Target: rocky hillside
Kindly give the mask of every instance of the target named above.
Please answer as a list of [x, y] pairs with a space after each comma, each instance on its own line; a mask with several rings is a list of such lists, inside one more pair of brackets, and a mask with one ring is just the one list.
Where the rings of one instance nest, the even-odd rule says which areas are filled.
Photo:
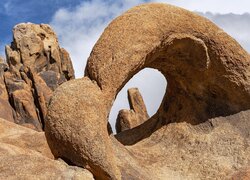
[[[133, 8], [114, 20], [105, 30], [93, 49], [88, 61], [84, 78], [74, 80], [74, 73], [68, 53], [59, 47], [57, 37], [48, 25], [20, 24], [13, 28], [13, 41], [10, 46], [6, 46], [6, 60], [1, 60], [0, 67], [0, 179], [48, 179], [147, 180], [226, 179], [243, 180], [250, 179], [250, 56], [236, 41], [207, 19], [186, 10], [169, 5], [153, 3], [141, 5]], [[128, 90], [129, 111], [124, 109], [119, 112], [116, 124], [117, 134], [113, 134], [108, 121], [109, 113], [116, 96], [124, 85], [138, 72], [147, 67], [159, 69], [168, 81], [168, 86], [160, 107], [154, 116], [149, 117], [145, 105], [138, 89], [134, 88]]]

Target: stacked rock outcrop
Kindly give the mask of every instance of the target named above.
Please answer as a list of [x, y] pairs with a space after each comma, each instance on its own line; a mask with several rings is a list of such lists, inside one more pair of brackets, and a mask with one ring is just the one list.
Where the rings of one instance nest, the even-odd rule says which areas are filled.
[[[57, 89], [51, 100], [46, 121], [45, 133], [53, 154], [74, 164], [89, 169], [97, 179], [217, 179], [230, 178], [239, 170], [249, 166], [250, 158], [250, 144], [249, 139], [250, 117], [250, 56], [238, 43], [221, 29], [208, 20], [193, 13], [173, 6], [161, 4], [145, 4], [131, 9], [113, 21], [106, 29], [94, 47], [88, 60], [84, 78], [67, 82]], [[123, 131], [114, 136], [108, 130], [108, 115], [117, 94], [133, 75], [147, 67], [158, 69], [167, 78], [168, 86], [164, 98], [159, 109], [156, 114], [137, 127]]]
[[40, 131], [44, 128], [44, 122], [47, 112], [47, 107], [53, 91], [61, 84], [69, 80], [74, 79], [74, 72], [69, 54], [64, 49], [59, 47], [58, 40], [55, 34], [49, 25], [43, 24], [39, 25], [28, 23], [23, 23], [15, 26], [13, 30], [13, 41], [10, 46], [6, 46], [6, 63], [0, 61], [0, 102], [1, 104], [0, 117], [19, 124], [33, 128]]

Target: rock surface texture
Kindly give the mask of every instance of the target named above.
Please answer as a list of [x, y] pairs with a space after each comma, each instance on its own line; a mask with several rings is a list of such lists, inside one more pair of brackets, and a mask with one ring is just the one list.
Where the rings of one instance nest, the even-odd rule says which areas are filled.
[[74, 72], [70, 58], [66, 50], [60, 48], [55, 34], [49, 25], [43, 24], [39, 25], [28, 23], [27, 24], [23, 23], [15, 26], [13, 30], [13, 41], [10, 46], [6, 46], [6, 58], [7, 64], [0, 60], [0, 117], [19, 124], [41, 131], [44, 127], [44, 119], [47, 113], [47, 107], [53, 91], [61, 84], [69, 80], [74, 79]]
[[250, 168], [248, 167], [249, 168], [245, 168], [240, 170], [236, 173], [233, 175], [231, 179], [234, 180], [249, 180], [250, 178]]
[[85, 169], [68, 165], [64, 162], [59, 160], [55, 160], [50, 150], [45, 137], [44, 132], [38, 132], [29, 128], [23, 127], [8, 121], [0, 118], [0, 179], [22, 180], [45, 179], [71, 179], [75, 180], [80, 179], [89, 180], [93, 179], [92, 174]]
[[[84, 78], [67, 82], [57, 88], [51, 100], [46, 121], [45, 130], [46, 137], [53, 154], [72, 163], [90, 170], [97, 179], [217, 179], [230, 178], [239, 170], [249, 166], [250, 160], [250, 110], [250, 56], [238, 43], [221, 29], [208, 20], [193, 13], [173, 6], [161, 4], [145, 4], [133, 8], [114, 20], [106, 29], [94, 47], [88, 61]], [[156, 114], [137, 127], [123, 131], [114, 136], [108, 132], [108, 115], [116, 96], [122, 87], [138, 72], [147, 67], [158, 69], [167, 78], [168, 86], [164, 98]]]

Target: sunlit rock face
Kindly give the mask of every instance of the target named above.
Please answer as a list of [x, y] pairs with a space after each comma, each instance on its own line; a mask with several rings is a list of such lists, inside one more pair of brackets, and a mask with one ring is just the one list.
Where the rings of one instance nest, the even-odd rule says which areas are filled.
[[[54, 155], [67, 160], [74, 164], [89, 169], [97, 179], [210, 179], [220, 179], [231, 176], [239, 169], [250, 165], [250, 149], [249, 134], [250, 83], [249, 78], [250, 56], [238, 43], [221, 29], [208, 20], [194, 13], [173, 6], [161, 4], [145, 4], [131, 9], [110, 23], [94, 47], [88, 60], [84, 78], [67, 82], [57, 89], [51, 100], [46, 121], [45, 131], [48, 142]], [[133, 75], [148, 67], [157, 69], [164, 75], [168, 82], [168, 86], [163, 100], [160, 107], [155, 115], [136, 127], [122, 131], [114, 136], [108, 129], [108, 115], [117, 94]]]

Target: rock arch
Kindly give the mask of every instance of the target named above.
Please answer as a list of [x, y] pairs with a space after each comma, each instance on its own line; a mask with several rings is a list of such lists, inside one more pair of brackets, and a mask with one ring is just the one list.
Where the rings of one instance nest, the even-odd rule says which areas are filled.
[[[97, 178], [106, 179], [104, 178], [119, 179], [132, 176], [133, 173], [138, 177], [146, 178], [148, 173], [145, 169], [139, 172], [132, 172], [138, 161], [128, 154], [125, 159], [120, 157], [120, 154], [129, 151], [124, 145], [136, 144], [170, 122], [187, 122], [193, 124], [198, 124], [215, 117], [233, 114], [250, 108], [249, 75], [249, 66], [250, 58], [248, 53], [232, 38], [208, 20], [186, 10], [169, 5], [159, 4], [145, 4], [131, 9], [113, 21], [105, 30], [93, 49], [88, 61], [84, 78], [67, 82], [57, 89], [51, 101], [45, 128], [47, 138], [50, 146], [55, 156], [64, 158], [75, 164], [90, 169]], [[120, 90], [132, 76], [146, 67], [158, 69], [165, 76], [168, 82], [168, 87], [162, 103], [157, 113], [145, 123], [133, 129], [120, 133], [116, 137], [122, 144], [117, 141], [113, 136], [108, 134], [107, 127], [107, 117], [115, 97]], [[130, 168], [124, 169], [124, 164]]]

